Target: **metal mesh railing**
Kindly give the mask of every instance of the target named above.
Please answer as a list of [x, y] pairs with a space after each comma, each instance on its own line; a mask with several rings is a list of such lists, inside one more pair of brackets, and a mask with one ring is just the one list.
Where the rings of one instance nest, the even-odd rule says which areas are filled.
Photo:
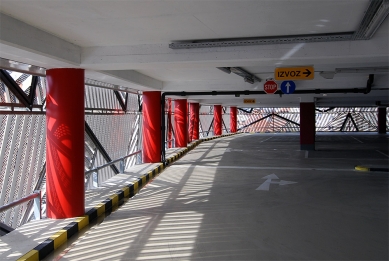
[[[1, 165], [0, 174], [0, 185], [1, 189], [0, 198], [0, 205], [4, 205], [26, 196], [32, 194], [39, 174], [45, 162], [46, 144], [45, 136], [46, 128], [45, 115], [0, 115], [1, 122], [0, 131], [2, 134], [0, 137], [0, 161]], [[19, 227], [27, 206], [27, 202], [15, 207], [8, 211], [0, 213], [0, 221], [12, 227]]]
[[[213, 110], [214, 106], [200, 106], [199, 117], [199, 126], [200, 138], [201, 138], [214, 135], [214, 112]], [[228, 133], [230, 130], [230, 116], [229, 114], [223, 106], [222, 109], [222, 133]]]
[[[112, 159], [116, 159], [127, 155], [140, 149], [138, 140], [139, 134], [139, 115], [134, 113], [135, 114], [106, 115], [86, 115], [85, 119], [102, 145], [111, 158]], [[93, 162], [87, 170], [107, 163], [100, 151], [97, 150], [93, 143], [87, 135], [85, 135], [86, 144], [88, 144], [88, 149], [86, 149], [86, 159], [94, 159]], [[111, 168], [105, 168], [99, 172], [99, 181], [102, 182], [110, 178], [115, 175]], [[126, 162], [126, 167], [136, 164], [136, 160], [129, 158]], [[92, 183], [88, 185], [88, 188], [96, 187]], [[114, 165], [119, 169], [119, 163]]]
[[[0, 190], [0, 205], [5, 205], [31, 194], [38, 188], [42, 190], [42, 202], [45, 203], [45, 177], [39, 174], [45, 174], [46, 142], [46, 118], [45, 113], [46, 77], [38, 77], [32, 103], [35, 107], [30, 111], [13, 93], [4, 82], [0, 80]], [[107, 163], [107, 159], [100, 150], [104, 149], [112, 160], [123, 157], [140, 149], [140, 135], [141, 114], [139, 110], [139, 95], [135, 93], [127, 93], [110, 89], [111, 85], [87, 79], [85, 89], [85, 120], [101, 144], [99, 149], [85, 132], [85, 169], [88, 170]], [[33, 217], [29, 202], [26, 202], [0, 213], [0, 222], [14, 228], [19, 226]], [[25, 93], [26, 97], [30, 97], [32, 81], [32, 75], [10, 71], [3, 71], [12, 78], [15, 84], [13, 88], [19, 88]], [[110, 168], [103, 168], [96, 178], [101, 182], [117, 174]], [[140, 156], [127, 158], [125, 164], [129, 167], [140, 162]], [[92, 188], [96, 185], [92, 179], [86, 183], [86, 189]], [[43, 204], [43, 213], [46, 206]]]
[[[378, 130], [377, 113], [377, 107], [361, 107], [357, 108], [351, 107], [329, 108], [324, 108], [318, 107], [316, 111], [316, 131], [328, 132], [341, 131], [375, 132]], [[247, 111], [239, 110], [238, 117], [238, 129], [244, 132], [299, 132], [300, 114], [300, 108], [256, 108], [251, 111]], [[387, 130], [388, 128], [389, 118], [387, 112]]]
[[[33, 79], [31, 75], [6, 71], [26, 95], [33, 98], [31, 111], [23, 105], [2, 80], [0, 83], [0, 205], [4, 205], [33, 193], [34, 189], [40, 188], [44, 191], [45, 179], [39, 176], [45, 172], [46, 134], [46, 120], [44, 108], [46, 95], [46, 77], [35, 77], [36, 83], [35, 92], [31, 92]], [[142, 100], [141, 96], [135, 93], [127, 93], [117, 90], [108, 89], [116, 86], [108, 84], [87, 80], [85, 91], [85, 99], [86, 113], [85, 120], [101, 144], [101, 148], [85, 133], [85, 164], [86, 170], [108, 163], [106, 155], [110, 156], [111, 160], [123, 157], [141, 149], [142, 116], [139, 107]], [[377, 131], [377, 108], [365, 107], [363, 108], [317, 108], [316, 117], [316, 131]], [[257, 108], [245, 112], [239, 109], [238, 126], [242, 131], [253, 132], [299, 132], [299, 108]], [[24, 203], [4, 212], [0, 213], [0, 221], [12, 227], [17, 227], [27, 220], [28, 204]], [[213, 106], [200, 106], [200, 137], [213, 135]], [[101, 182], [112, 177], [115, 173], [112, 168], [108, 167], [98, 172], [96, 178]], [[223, 109], [223, 134], [229, 131], [229, 112]], [[125, 164], [127, 168], [139, 162], [139, 156], [127, 158]], [[86, 188], [92, 188], [96, 186], [93, 178], [86, 184]], [[387, 128], [389, 128], [389, 120], [387, 112]], [[170, 120], [174, 127], [174, 115]], [[102, 149], [107, 153], [104, 157]]]

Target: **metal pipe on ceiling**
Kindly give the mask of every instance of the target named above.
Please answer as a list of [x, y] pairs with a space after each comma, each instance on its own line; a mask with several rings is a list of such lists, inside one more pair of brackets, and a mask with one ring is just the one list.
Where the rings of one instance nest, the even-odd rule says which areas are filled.
[[[161, 145], [161, 160], [163, 164], [166, 164], [166, 160], [165, 155], [166, 155], [165, 144], [165, 102], [166, 96], [208, 96], [229, 95], [233, 95], [238, 98], [241, 95], [257, 95], [268, 94], [263, 91], [253, 91], [245, 90], [243, 91], [217, 91], [195, 92], [184, 92], [186, 91], [178, 92], [166, 92], [162, 93], [161, 98]], [[371, 88], [374, 81], [374, 74], [370, 74], [366, 84], [366, 88], [330, 89], [326, 90], [319, 89], [309, 90], [297, 90], [292, 94], [319, 94], [340, 93], [344, 94], [351, 93], [360, 93], [367, 94], [371, 92]], [[282, 92], [279, 90], [274, 93], [282, 95]]]

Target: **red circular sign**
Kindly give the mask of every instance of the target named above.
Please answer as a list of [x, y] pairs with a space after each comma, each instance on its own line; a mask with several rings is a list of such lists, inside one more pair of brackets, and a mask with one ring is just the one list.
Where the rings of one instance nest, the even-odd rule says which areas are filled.
[[266, 82], [264, 85], [264, 91], [268, 94], [273, 94], [277, 91], [278, 87], [277, 83], [275, 81], [271, 80], [267, 81]]

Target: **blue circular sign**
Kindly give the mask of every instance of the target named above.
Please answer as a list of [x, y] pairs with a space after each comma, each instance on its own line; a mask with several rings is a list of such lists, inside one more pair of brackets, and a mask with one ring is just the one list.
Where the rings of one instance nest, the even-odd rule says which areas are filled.
[[290, 94], [294, 92], [296, 88], [296, 86], [294, 82], [292, 81], [283, 81], [281, 84], [281, 91], [285, 94]]

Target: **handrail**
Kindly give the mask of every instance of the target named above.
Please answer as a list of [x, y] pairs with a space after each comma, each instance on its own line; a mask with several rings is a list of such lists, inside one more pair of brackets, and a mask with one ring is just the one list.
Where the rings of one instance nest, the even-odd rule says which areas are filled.
[[[27, 204], [26, 210], [23, 216], [20, 224], [24, 224], [27, 223], [28, 219], [29, 218], [31, 213], [31, 209], [34, 209], [34, 216], [37, 210], [38, 211], [40, 212], [37, 214], [41, 213], [40, 211], [35, 209], [37, 207], [37, 203], [39, 203], [39, 207], [41, 208], [41, 203], [39, 202], [35, 202], [35, 199], [34, 202], [31, 202], [31, 201], [28, 203]], [[41, 191], [42, 187], [42, 184], [45, 179], [46, 175], [46, 163], [44, 163], [43, 167], [40, 173], [39, 172], [38, 180], [36, 183], [34, 190], [35, 191]], [[38, 199], [42, 198], [42, 196]]]
[[170, 145], [171, 145], [170, 148], [174, 148], [175, 146], [175, 140], [174, 136], [171, 140], [167, 140], [164, 142], [165, 146], [165, 150], [166, 149], [170, 146], [168, 144], [171, 143]]
[[39, 198], [39, 203], [37, 202], [35, 202], [37, 207], [37, 209], [34, 208], [34, 213], [36, 213], [36, 219], [40, 219], [41, 217], [41, 205], [40, 201], [41, 195], [41, 191], [34, 191], [34, 193], [10, 203], [2, 206], [0, 206], [0, 212], [2, 212], [7, 210], [13, 207], [21, 204], [30, 200], [37, 198]]
[[102, 165], [90, 170], [86, 171], [84, 174], [86, 175], [92, 173], [109, 166], [120, 161], [125, 161], [123, 160], [129, 157], [133, 156], [142, 152], [140, 149], [139, 151], [137, 151], [133, 153], [128, 155], [115, 160], [114, 160]]

